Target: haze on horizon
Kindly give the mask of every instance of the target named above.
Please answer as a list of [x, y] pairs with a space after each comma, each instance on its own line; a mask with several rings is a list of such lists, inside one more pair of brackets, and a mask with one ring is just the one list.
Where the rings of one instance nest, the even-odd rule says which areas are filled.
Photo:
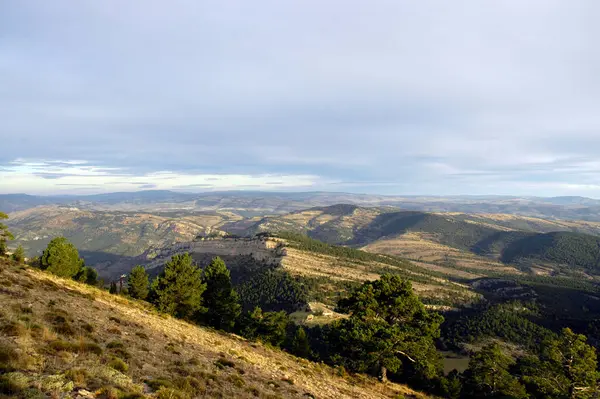
[[337, 191], [388, 194], [459, 195], [577, 195], [600, 198], [600, 54], [597, 50], [599, 3], [593, 0], [561, 1], [397, 1], [229, 1], [211, 2], [142, 0], [123, 2], [8, 0], [0, 2], [0, 193], [74, 194], [161, 189], [195, 192], [217, 190]]

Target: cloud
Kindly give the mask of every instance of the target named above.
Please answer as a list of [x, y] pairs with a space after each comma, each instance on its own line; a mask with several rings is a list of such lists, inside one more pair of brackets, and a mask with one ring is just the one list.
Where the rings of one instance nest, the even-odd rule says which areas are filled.
[[[332, 181], [346, 190], [406, 194], [559, 194], [569, 192], [600, 196], [600, 152], [600, 116], [596, 110], [600, 99], [600, 54], [596, 49], [600, 28], [593, 17], [600, 11], [600, 4], [593, 0], [570, 3], [552, 0], [506, 1], [487, 4], [477, 0], [376, 1], [368, 3], [356, 0], [317, 2], [234, 1], [211, 3], [179, 1], [172, 3], [132, 1], [119, 5], [118, 13], [108, 4], [59, 0], [30, 7], [26, 2], [5, 2], [0, 13], [0, 169], [2, 192], [38, 190], [52, 192], [63, 179], [102, 181], [104, 191], [128, 188], [133, 179], [167, 188], [173, 173], [186, 186], [224, 180], [215, 187], [251, 187], [299, 189], [327, 189]], [[269, 184], [268, 175], [287, 176], [283, 185]]]
[[[209, 174], [163, 171], [139, 174], [125, 173], [115, 168], [106, 169], [87, 164], [68, 164], [72, 166], [52, 169], [52, 164], [44, 161], [36, 162], [22, 160], [21, 162], [12, 162], [5, 171], [0, 171], [0, 193], [8, 193], [20, 191], [24, 188], [27, 192], [45, 194], [67, 190], [74, 193], [83, 188], [87, 189], [94, 188], [98, 191], [106, 191], [110, 189], [116, 189], [120, 191], [134, 191], [140, 189], [193, 190], [224, 190], [254, 188], [271, 189], [273, 180], [277, 179], [278, 189], [295, 190], [301, 188], [306, 189], [322, 183], [319, 177], [308, 175], [258, 175], [224, 174], [217, 176]], [[39, 170], [53, 170], [53, 172], [47, 173]]]

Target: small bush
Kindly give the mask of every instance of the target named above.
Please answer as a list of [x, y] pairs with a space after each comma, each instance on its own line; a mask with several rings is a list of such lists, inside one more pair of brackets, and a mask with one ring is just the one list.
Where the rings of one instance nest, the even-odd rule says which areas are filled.
[[121, 320], [119, 318], [112, 316], [111, 317], [110, 315], [109, 320], [115, 322], [117, 324], [121, 324]]
[[229, 381], [231, 381], [236, 387], [240, 388], [244, 386], [245, 386], [245, 381], [239, 375], [235, 375], [235, 374], [228, 377]]
[[103, 349], [97, 344], [92, 342], [84, 342], [79, 345], [79, 348], [82, 353], [83, 352], [88, 353], [92, 353], [97, 355], [101, 355], [103, 353]]
[[155, 378], [157, 379], [150, 380], [146, 380], [145, 382], [153, 391], [157, 391], [161, 388], [163, 387], [168, 388], [173, 388], [174, 386], [173, 382], [169, 379], [163, 378]]
[[156, 397], [158, 399], [189, 399], [189, 395], [176, 389], [163, 387], [157, 392]]
[[69, 317], [65, 311], [59, 310], [54, 310], [56, 311], [49, 312], [44, 315], [45, 320], [46, 320], [52, 324], [53, 328], [57, 333], [68, 336], [71, 336], [75, 334], [75, 330], [73, 328], [70, 323]]
[[120, 348], [124, 348], [124, 344], [120, 341], [111, 341], [105, 346], [109, 349]]
[[85, 387], [88, 376], [89, 378], [89, 373], [86, 369], [78, 368], [72, 368], [74, 369], [67, 370], [64, 374], [65, 378], [66, 378], [74, 383], [76, 387]]
[[94, 331], [94, 327], [91, 324], [87, 323], [84, 322], [81, 326], [81, 328], [85, 331], [89, 333], [92, 333]]
[[216, 360], [214, 364], [220, 369], [224, 369], [226, 367], [235, 368], [235, 364], [233, 361], [223, 358], [218, 358], [220, 359]]
[[0, 374], [2, 373], [9, 372], [15, 369], [18, 363], [19, 355], [15, 349], [11, 347], [7, 346], [0, 346]]
[[129, 367], [122, 359], [115, 357], [109, 361], [108, 366], [122, 373], [126, 373], [128, 371]]
[[9, 398], [15, 396], [25, 390], [28, 386], [26, 377], [20, 373], [8, 373], [0, 376], [0, 393], [3, 394], [10, 395]]
[[119, 399], [145, 399], [148, 397], [140, 393], [135, 392], [133, 393], [126, 393], [122, 395], [121, 395]]
[[7, 321], [0, 326], [0, 332], [2, 335], [18, 337], [19, 336], [23, 336], [27, 334], [27, 329], [22, 323], [15, 321]]
[[75, 345], [67, 341], [61, 340], [56, 340], [51, 342], [50, 342], [48, 346], [52, 351], [57, 352], [62, 352], [60, 351], [69, 352], [73, 352], [77, 350]]
[[148, 340], [149, 338], [147, 334], [143, 332], [137, 332], [135, 333], [139, 338], [143, 339]]
[[110, 386], [106, 386], [99, 389], [96, 395], [96, 398], [107, 399], [119, 399], [119, 390], [114, 387]]

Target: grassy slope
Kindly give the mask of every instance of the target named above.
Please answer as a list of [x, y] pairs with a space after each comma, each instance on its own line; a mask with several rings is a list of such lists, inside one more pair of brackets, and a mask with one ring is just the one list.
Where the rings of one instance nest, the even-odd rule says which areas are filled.
[[[0, 260], [0, 301], [3, 305], [0, 315], [0, 367], [13, 372], [4, 376], [2, 387], [5, 397], [16, 397], [19, 390], [27, 390], [31, 398], [35, 390], [58, 394], [62, 391], [75, 398], [77, 391], [84, 388], [103, 397], [100, 392], [117, 388], [125, 392], [144, 392], [149, 397], [157, 396], [142, 381], [162, 378], [187, 387], [188, 394], [197, 397], [254, 397], [269, 398], [292, 397], [347, 398], [374, 398], [393, 397], [399, 394], [421, 398], [426, 397], [398, 384], [383, 384], [362, 376], [342, 378], [337, 376], [334, 370], [234, 336], [220, 333], [157, 314], [145, 303], [133, 302], [98, 289], [60, 278], [35, 270], [22, 268]], [[116, 356], [128, 363], [128, 371], [119, 372], [108, 366]], [[8, 393], [7, 378], [15, 384]], [[164, 397], [169, 397], [170, 392], [163, 391]]]
[[[478, 295], [471, 291], [463, 284], [455, 280], [459, 271], [441, 268], [434, 269], [415, 263], [383, 255], [374, 254], [350, 248], [331, 246], [309, 238], [281, 233], [286, 240], [286, 254], [283, 258], [282, 267], [294, 276], [301, 276], [309, 286], [312, 299], [331, 304], [347, 291], [348, 284], [355, 284], [370, 280], [377, 280], [382, 273], [390, 273], [399, 275], [412, 281], [414, 289], [421, 298], [429, 304], [453, 306], [471, 302], [477, 299]], [[464, 275], [457, 279], [463, 279]]]

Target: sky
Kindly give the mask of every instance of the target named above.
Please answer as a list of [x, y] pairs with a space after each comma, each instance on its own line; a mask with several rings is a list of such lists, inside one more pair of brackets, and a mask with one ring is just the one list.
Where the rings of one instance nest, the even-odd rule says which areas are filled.
[[69, 194], [162, 189], [195, 192], [217, 190], [337, 191], [388, 194], [457, 195], [577, 195], [600, 198], [600, 23], [600, 1], [507, 0], [492, 2], [477, 0], [326, 0], [255, 1], [71, 0], [4, 0], [0, 2], [0, 193]]

